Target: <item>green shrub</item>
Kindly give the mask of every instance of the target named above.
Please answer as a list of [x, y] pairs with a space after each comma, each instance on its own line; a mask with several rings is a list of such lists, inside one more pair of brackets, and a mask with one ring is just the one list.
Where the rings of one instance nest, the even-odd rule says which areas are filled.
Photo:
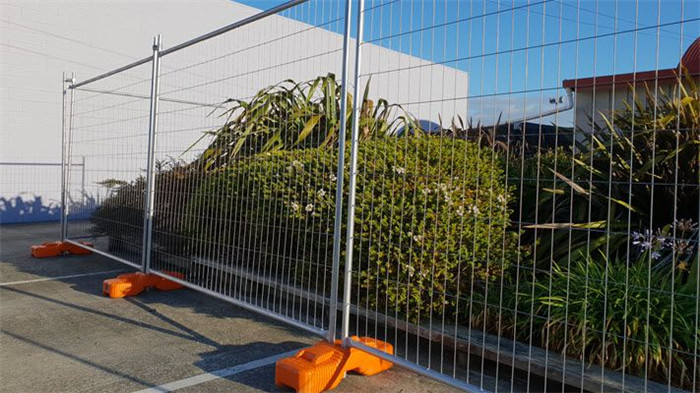
[[145, 179], [142, 175], [135, 180], [129, 183], [111, 178], [99, 183], [109, 190], [109, 196], [95, 209], [90, 218], [92, 225], [91, 230], [92, 236], [108, 236], [110, 240], [110, 249], [114, 248], [120, 241], [126, 241], [131, 244], [141, 244], [143, 233], [144, 211]]
[[624, 368], [626, 373], [643, 377], [645, 368], [649, 378], [663, 383], [670, 377], [673, 385], [690, 389], [693, 378], [693, 356], [696, 340], [700, 339], [700, 328], [696, 325], [697, 301], [695, 288], [680, 288], [674, 285], [670, 276], [653, 270], [648, 262], [652, 259], [646, 257], [627, 266], [624, 261], [606, 262], [604, 258], [576, 258], [569, 269], [553, 264], [552, 273], [537, 277], [536, 283], [526, 283], [520, 292], [520, 311], [534, 309], [534, 318], [519, 318], [517, 328], [521, 340], [527, 340], [531, 322], [536, 343], [537, 337], [544, 348], [566, 353], [571, 356], [617, 370]]
[[[342, 96], [342, 87], [335, 79], [335, 75], [331, 73], [312, 80], [298, 83], [292, 80], [287, 80], [260, 90], [251, 100], [230, 99], [220, 105], [225, 110], [219, 115], [226, 120], [217, 130], [205, 133], [202, 138], [213, 135], [213, 139], [196, 163], [201, 163], [205, 169], [225, 167], [241, 157], [249, 157], [261, 153], [336, 146], [340, 135], [340, 127], [342, 118], [340, 100]], [[368, 98], [370, 86], [369, 80], [365, 85], [359, 120], [359, 139], [364, 140], [394, 134], [402, 127], [415, 127], [415, 119], [398, 105], [381, 98], [375, 103]], [[346, 117], [347, 136], [351, 135], [352, 96], [348, 93]]]
[[[429, 137], [382, 138], [361, 143], [359, 153], [354, 258], [360, 305], [391, 314], [398, 313], [417, 320], [455, 312], [457, 297], [467, 295], [471, 287], [497, 279], [516, 256], [517, 234], [507, 230], [510, 211], [506, 207], [511, 197], [504, 185], [502, 163], [490, 152], [466, 141]], [[238, 161], [235, 166], [213, 173], [203, 183], [189, 206], [188, 229], [201, 242], [196, 248], [215, 258], [230, 258], [261, 274], [293, 277], [294, 283], [316, 289], [324, 279], [327, 283], [332, 253], [332, 234], [337, 156], [333, 149], [317, 148], [285, 152], [278, 152]]]
[[[176, 161], [156, 162], [153, 228], [153, 245], [155, 250], [161, 250], [173, 255], [182, 255], [188, 243], [182, 236], [182, 210], [193, 191], [197, 188], [202, 172], [195, 165], [187, 165]], [[146, 177], [141, 176], [129, 183], [119, 180], [109, 179], [99, 183], [109, 189], [109, 195], [93, 213], [90, 218], [92, 225], [91, 231], [94, 236], [109, 236], [110, 248], [116, 251], [127, 243], [133, 246], [142, 244], [146, 187]]]
[[[592, 253], [604, 249], [610, 260], [635, 260], [640, 256], [637, 247], [627, 247], [634, 240], [625, 233], [661, 230], [673, 226], [675, 222], [698, 218], [700, 170], [700, 89], [693, 79], [687, 76], [677, 78], [676, 83], [668, 90], [660, 89], [657, 95], [647, 89], [638, 89], [637, 97], [609, 117], [601, 114], [605, 127], [596, 126], [593, 132], [579, 133], [585, 140], [576, 146], [543, 151], [521, 160], [518, 150], [510, 160], [510, 175], [512, 184], [517, 184], [521, 169], [525, 179], [539, 178], [539, 182], [524, 180], [521, 191], [524, 228], [523, 244], [537, 244], [537, 252], [532, 260], [540, 267], [548, 267], [551, 261], [565, 260], [569, 254]], [[687, 259], [680, 259], [664, 265], [680, 267], [688, 265]], [[693, 247], [693, 256], [697, 251], [696, 243]], [[648, 228], [651, 222], [656, 228]]]

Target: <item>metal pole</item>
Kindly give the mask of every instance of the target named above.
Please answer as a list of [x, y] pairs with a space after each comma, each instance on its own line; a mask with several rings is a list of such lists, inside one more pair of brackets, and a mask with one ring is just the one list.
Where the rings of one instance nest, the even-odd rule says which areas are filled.
[[146, 191], [144, 209], [143, 246], [142, 255], [142, 270], [146, 273], [150, 272], [152, 234], [152, 227], [154, 204], [155, 182], [155, 154], [158, 102], [160, 69], [160, 51], [162, 43], [161, 35], [157, 35], [154, 39], [153, 46], [151, 88], [149, 126], [147, 160]]
[[85, 174], [86, 170], [85, 165], [85, 156], [82, 156], [82, 160], [81, 164], [82, 168], [81, 175], [81, 194], [82, 196], [81, 201], [84, 206], [85, 202]]
[[62, 141], [61, 164], [61, 215], [60, 220], [61, 230], [60, 239], [63, 243], [66, 238], [65, 222], [66, 202], [66, 98], [67, 86], [66, 73], [63, 71], [62, 78], [62, 128], [61, 143]]
[[343, 188], [344, 166], [344, 159], [347, 119], [348, 71], [351, 22], [351, 4], [352, 0], [346, 0], [345, 25], [343, 44], [342, 69], [342, 74], [341, 78], [342, 88], [340, 110], [341, 115], [340, 124], [338, 150], [337, 183], [334, 230], [331, 287], [331, 297], [329, 317], [328, 338], [328, 342], [334, 343], [336, 336], [339, 269], [342, 225], [342, 210]]
[[354, 228], [355, 200], [356, 196], [358, 143], [359, 125], [359, 115], [361, 110], [360, 91], [361, 47], [363, 35], [364, 11], [364, 0], [358, 0], [356, 44], [353, 105], [351, 147], [350, 170], [347, 225], [346, 240], [346, 256], [344, 274], [344, 286], [342, 306], [342, 323], [341, 338], [344, 347], [348, 347], [349, 332], [351, 293], [352, 284], [351, 281], [352, 275]]
[[[61, 183], [61, 241], [66, 241], [67, 235], [67, 223], [69, 211], [68, 200], [68, 186], [70, 170], [70, 156], [71, 134], [73, 110], [73, 105], [74, 91], [70, 88], [75, 82], [75, 75], [73, 72], [70, 78], [66, 78], [66, 74], [64, 71], [63, 76], [63, 82], [62, 135], [62, 146], [61, 169], [62, 170]], [[68, 89], [70, 89], [70, 100], [68, 118], [66, 123], [66, 97]]]
[[[165, 50], [159, 52], [160, 57], [180, 50], [200, 42], [252, 23], [256, 21], [281, 12], [309, 0], [292, 0], [285, 3], [223, 27]], [[125, 71], [151, 61], [152, 57], [146, 57], [119, 68], [113, 70], [97, 76], [87, 79], [76, 84], [72, 87], [79, 87], [108, 77]]]

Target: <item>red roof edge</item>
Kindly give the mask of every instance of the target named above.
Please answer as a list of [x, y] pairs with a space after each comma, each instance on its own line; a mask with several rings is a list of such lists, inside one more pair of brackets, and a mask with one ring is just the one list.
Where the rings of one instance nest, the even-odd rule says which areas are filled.
[[[602, 76], [579, 79], [563, 80], [563, 87], [572, 89], [597, 87], [608, 87], [614, 85], [623, 85], [641, 83], [657, 80], [662, 80], [677, 79], [678, 69], [674, 68], [670, 69], [665, 69], [657, 71], [647, 71], [643, 72], [622, 74]], [[695, 73], [690, 76], [698, 76], [700, 73]]]
[[685, 52], [678, 66], [674, 68], [652, 71], [592, 77], [577, 79], [563, 80], [563, 87], [571, 89], [598, 87], [604, 87], [632, 84], [657, 80], [662, 80], [675, 79], [679, 71], [681, 64], [685, 67], [688, 73], [692, 77], [696, 77], [700, 76], [700, 38], [698, 36]]

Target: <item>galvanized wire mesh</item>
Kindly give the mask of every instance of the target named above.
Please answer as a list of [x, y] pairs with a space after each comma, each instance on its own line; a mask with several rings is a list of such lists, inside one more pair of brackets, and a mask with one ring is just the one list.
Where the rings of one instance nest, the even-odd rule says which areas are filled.
[[[279, 150], [319, 146], [338, 129], [341, 88], [343, 37], [327, 30], [342, 30], [344, 25], [344, 7], [324, 2], [310, 2], [189, 47], [163, 56], [157, 133], [155, 203], [151, 269], [159, 272], [176, 271], [184, 274], [187, 282], [210, 293], [237, 301], [317, 332], [328, 330], [328, 297], [330, 293], [331, 260], [325, 251], [333, 248], [334, 190], [337, 155], [327, 153], [274, 155]], [[318, 126], [302, 141], [296, 141], [306, 125], [318, 120]], [[325, 106], [333, 115], [319, 120], [320, 106]], [[261, 92], [265, 89], [276, 96], [272, 101]], [[313, 187], [313, 195], [301, 188]], [[308, 23], [297, 22], [303, 17]]]
[[[92, 238], [96, 249], [111, 254], [137, 267], [141, 266], [143, 242], [143, 205], [147, 164], [147, 150], [151, 73], [151, 64], [147, 63], [92, 83], [69, 89], [66, 95], [66, 131], [65, 143], [67, 151], [66, 170], [66, 184], [67, 214], [66, 231], [67, 239], [75, 241]], [[72, 165], [75, 157], [85, 157], [85, 168]]]
[[[3, 180], [3, 188], [0, 197], [0, 223], [7, 224], [54, 221], [59, 221], [61, 217], [61, 178], [62, 166], [61, 162], [13, 162], [5, 161], [0, 163], [0, 176]], [[82, 175], [83, 162], [78, 158], [72, 165], [80, 179]], [[87, 203], [83, 198], [73, 203], [82, 204]]]
[[[685, 52], [699, 51], [698, 5], [688, 1], [654, 2], [475, 1], [471, 2], [368, 0], [365, 4], [359, 87], [391, 74], [401, 81], [393, 87], [421, 92], [423, 98], [394, 102], [421, 120], [422, 137], [357, 143], [355, 222], [349, 236], [354, 243], [348, 251], [352, 263], [350, 335], [367, 335], [392, 343], [397, 359], [410, 367], [465, 389], [525, 391], [671, 391], [681, 388], [698, 390], [698, 193], [699, 187], [697, 89], [698, 55], [687, 54], [683, 69], [678, 62]], [[427, 63], [393, 65], [369, 59], [374, 55], [364, 47], [376, 44], [424, 59]], [[454, 85], [436, 85], [444, 77], [443, 66], [468, 74], [468, 93], [456, 93]], [[431, 79], [411, 78], [414, 69], [422, 69]]]
[[[700, 372], [699, 145], [700, 11], [691, 0], [645, 2], [624, 0], [591, 2], [490, 0], [465, 2], [361, 0], [354, 23], [345, 18], [346, 2], [295, 2], [282, 12], [155, 53], [162, 65], [152, 79], [150, 61], [74, 86], [68, 94], [66, 162], [85, 156], [84, 176], [68, 164], [67, 199], [90, 201], [70, 207], [68, 218], [90, 213], [90, 221], [68, 221], [69, 239], [94, 238], [97, 250], [159, 275], [180, 273], [183, 284], [319, 334], [336, 331], [334, 306], [343, 308], [342, 337], [369, 336], [392, 343], [394, 355], [379, 354], [398, 364], [465, 390], [526, 391], [699, 391]], [[348, 272], [333, 278], [334, 263]], [[350, 25], [358, 29], [352, 40], [344, 29]], [[372, 350], [348, 339], [344, 344]], [[149, 129], [153, 151], [149, 161]], [[345, 296], [333, 290], [345, 286]]]

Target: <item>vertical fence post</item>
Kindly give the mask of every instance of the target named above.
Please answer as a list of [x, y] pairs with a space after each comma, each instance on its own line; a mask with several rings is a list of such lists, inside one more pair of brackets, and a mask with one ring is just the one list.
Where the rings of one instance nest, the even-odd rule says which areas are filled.
[[146, 192], [144, 206], [144, 213], [142, 263], [142, 270], [146, 273], [150, 272], [152, 234], [152, 227], [154, 204], [155, 182], [155, 152], [157, 119], [159, 88], [160, 65], [161, 35], [157, 35], [154, 39], [153, 45], [152, 68], [150, 99], [150, 105], [147, 158]]
[[[68, 186], [70, 167], [70, 139], [72, 123], [73, 107], [73, 101], [74, 93], [71, 85], [75, 82], [75, 76], [72, 72], [70, 79], [65, 76], [68, 75], [64, 72], [62, 77], [63, 89], [62, 124], [62, 146], [61, 169], [61, 242], [65, 241], [67, 237], [67, 222], [69, 210], [68, 203]], [[69, 88], [70, 90], [70, 101], [67, 106]], [[68, 121], [65, 120], [68, 115]]]
[[85, 177], [86, 173], [85, 162], [86, 164], [85, 156], [82, 156], [81, 165], [81, 202], [84, 208], [84, 206], [86, 201], [85, 182]]
[[342, 87], [340, 109], [341, 116], [339, 133], [336, 199], [334, 227], [331, 290], [328, 335], [328, 342], [334, 343], [336, 336], [338, 291], [339, 270], [342, 224], [342, 205], [343, 193], [344, 159], [347, 119], [348, 71], [350, 39], [351, 21], [351, 4], [352, 0], [346, 0], [344, 37], [343, 41], [342, 74], [341, 79]]
[[63, 72], [62, 77], [62, 131], [61, 140], [62, 144], [61, 159], [61, 216], [60, 220], [61, 230], [61, 234], [60, 236], [63, 243], [66, 239], [66, 227], [65, 223], [66, 205], [66, 131], [66, 105], [67, 85], [66, 72]]
[[353, 251], [354, 233], [354, 221], [357, 175], [357, 165], [359, 125], [359, 115], [361, 111], [362, 102], [360, 98], [361, 45], [363, 37], [364, 11], [364, 0], [358, 0], [356, 44], [355, 53], [354, 82], [353, 107], [352, 119], [351, 148], [348, 203], [347, 229], [346, 232], [346, 251], [344, 271], [344, 287], [342, 305], [342, 323], [341, 338], [343, 346], [347, 346], [346, 341], [349, 336], [350, 310], [351, 299]]

